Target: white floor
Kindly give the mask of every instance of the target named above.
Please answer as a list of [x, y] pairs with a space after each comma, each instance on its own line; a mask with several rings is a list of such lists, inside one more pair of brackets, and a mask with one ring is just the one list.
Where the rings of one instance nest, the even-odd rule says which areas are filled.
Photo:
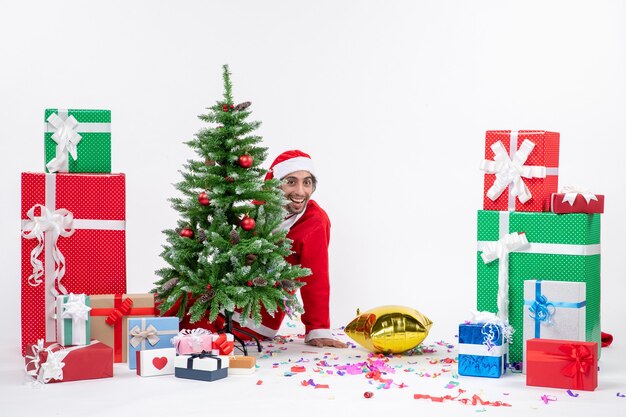
[[[298, 335], [303, 330], [299, 323], [287, 322], [280, 333], [288, 336], [263, 344], [263, 352], [257, 355], [258, 368], [253, 375], [238, 375], [214, 382], [206, 382], [178, 379], [172, 376], [146, 378], [138, 377], [123, 364], [114, 365], [115, 378], [45, 385], [34, 389], [25, 378], [16, 346], [0, 346], [0, 402], [3, 416], [154, 416], [169, 415], [186, 416], [263, 415], [339, 415], [364, 416], [403, 412], [401, 416], [462, 415], [490, 414], [587, 416], [603, 412], [606, 417], [620, 415], [626, 403], [626, 366], [624, 360], [624, 332], [616, 334], [616, 342], [602, 353], [598, 389], [594, 392], [576, 391], [577, 397], [570, 396], [566, 390], [528, 387], [522, 374], [509, 374], [499, 379], [457, 377], [455, 363], [449, 361], [456, 357], [456, 340], [453, 333], [446, 335], [435, 327], [423, 345], [427, 351], [420, 355], [391, 357], [388, 361], [389, 372], [383, 377], [394, 380], [386, 390], [381, 382], [368, 379], [365, 374], [353, 374], [340, 372], [345, 365], [368, 361], [368, 352], [358, 346], [347, 349], [319, 349], [306, 346]], [[509, 403], [510, 407], [500, 407], [464, 404], [459, 401], [432, 402], [424, 399], [414, 399], [414, 394], [427, 394], [432, 396], [459, 395], [459, 389], [464, 391], [459, 398], [471, 398], [475, 393], [484, 401]], [[307, 371], [289, 376], [293, 366], [304, 366]], [[337, 337], [346, 341], [351, 340], [338, 330]], [[552, 400], [545, 404], [541, 397], [545, 395]], [[373, 397], [366, 399], [363, 394], [372, 391]]]

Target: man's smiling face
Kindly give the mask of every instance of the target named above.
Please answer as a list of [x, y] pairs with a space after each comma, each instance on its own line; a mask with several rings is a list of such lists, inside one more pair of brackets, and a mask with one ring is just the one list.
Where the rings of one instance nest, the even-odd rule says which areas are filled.
[[288, 202], [285, 207], [290, 214], [298, 214], [302, 212], [315, 189], [313, 175], [308, 171], [301, 170], [291, 173], [284, 177], [281, 187]]

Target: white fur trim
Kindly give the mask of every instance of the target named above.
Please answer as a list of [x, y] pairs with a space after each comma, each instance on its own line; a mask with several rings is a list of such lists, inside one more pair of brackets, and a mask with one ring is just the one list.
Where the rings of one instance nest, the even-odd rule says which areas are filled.
[[244, 329], [248, 329], [253, 331], [261, 335], [269, 338], [273, 338], [278, 333], [278, 329], [272, 329], [268, 327], [261, 324], [257, 326], [255, 326], [251, 319], [246, 323], [245, 327], [241, 326], [240, 319], [240, 315], [238, 312], [233, 312], [232, 320], [236, 322]]
[[309, 332], [305, 337], [305, 343], [308, 343], [311, 339], [328, 338], [332, 339], [333, 335], [330, 329], [314, 329]]
[[274, 178], [281, 179], [289, 174], [294, 172], [303, 170], [308, 171], [315, 176], [314, 166], [313, 162], [311, 158], [303, 157], [294, 157], [279, 163], [275, 165], [272, 169], [273, 174]]

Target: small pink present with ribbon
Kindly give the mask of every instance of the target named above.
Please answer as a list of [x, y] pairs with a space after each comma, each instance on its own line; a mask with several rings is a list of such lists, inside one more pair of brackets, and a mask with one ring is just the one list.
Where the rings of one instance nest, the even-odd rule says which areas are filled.
[[208, 330], [200, 328], [190, 330], [186, 329], [182, 330], [175, 336], [171, 340], [172, 345], [176, 348], [177, 353], [183, 355], [187, 355], [205, 352], [211, 352], [213, 344], [213, 334]]

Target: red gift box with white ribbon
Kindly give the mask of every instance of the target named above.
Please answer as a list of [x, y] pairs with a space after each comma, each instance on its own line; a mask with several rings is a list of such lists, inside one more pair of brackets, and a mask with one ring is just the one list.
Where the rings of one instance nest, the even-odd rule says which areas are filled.
[[62, 174], [22, 173], [21, 209], [22, 229], [21, 271], [22, 351], [23, 355], [26, 346], [42, 338], [47, 341], [55, 341], [55, 297], [61, 294], [76, 293], [97, 294], [126, 293], [125, 206], [125, 174]]
[[484, 199], [483, 210], [510, 211], [543, 212], [550, 211], [551, 195], [558, 190], [559, 143], [560, 135], [556, 132], [525, 130], [516, 131], [502, 130], [486, 131], [485, 146], [485, 158], [481, 164], [481, 169], [485, 171], [484, 182]]
[[566, 186], [558, 193], [552, 194], [552, 212], [559, 214], [582, 213], [591, 214], [604, 212], [604, 195], [591, 193], [589, 191], [570, 186]]

